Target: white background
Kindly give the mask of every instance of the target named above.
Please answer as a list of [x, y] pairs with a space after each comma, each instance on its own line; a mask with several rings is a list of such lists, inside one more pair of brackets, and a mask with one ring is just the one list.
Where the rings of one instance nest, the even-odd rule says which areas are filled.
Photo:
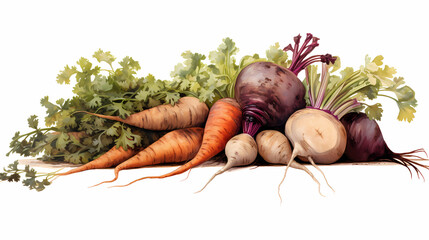
[[[285, 47], [296, 34], [310, 32], [321, 39], [317, 53], [330, 53], [341, 56], [343, 65], [357, 67], [363, 63], [365, 55], [375, 56], [382, 53], [386, 64], [397, 68], [398, 72], [415, 91], [418, 104], [416, 118], [411, 124], [396, 120], [397, 108], [394, 102], [384, 101], [384, 116], [380, 125], [387, 143], [395, 151], [407, 151], [422, 147], [429, 151], [427, 136], [429, 130], [428, 61], [429, 47], [427, 43], [429, 18], [423, 1], [245, 1], [157, 1], [1, 1], [0, 6], [0, 100], [2, 117], [0, 141], [1, 167], [21, 158], [17, 156], [5, 157], [9, 143], [15, 131], [28, 132], [26, 120], [32, 113], [44, 117], [44, 110], [38, 101], [48, 94], [52, 100], [72, 97], [71, 87], [56, 84], [56, 76], [66, 64], [72, 65], [82, 56], [89, 58], [99, 48], [110, 52], [119, 59], [128, 55], [139, 61], [142, 67], [141, 76], [152, 73], [158, 78], [167, 79], [175, 64], [182, 61], [180, 54], [187, 50], [206, 54], [217, 47], [223, 38], [231, 37], [240, 49], [240, 55], [254, 53], [264, 54], [266, 49], [277, 41]], [[316, 186], [308, 176], [297, 170], [291, 169], [281, 190], [283, 203], [278, 202], [277, 186], [284, 172], [284, 167], [243, 168], [218, 176], [203, 193], [194, 194], [218, 167], [196, 168], [185, 182], [185, 174], [162, 180], [148, 180], [121, 189], [104, 186], [88, 189], [87, 186], [112, 178], [112, 170], [97, 170], [60, 178], [43, 192], [31, 191], [17, 183], [0, 183], [0, 233], [2, 239], [91, 239], [336, 239], [428, 239], [427, 229], [429, 214], [429, 183], [410, 176], [405, 168], [395, 165], [382, 166], [323, 166], [322, 168], [336, 192], [332, 193], [324, 184], [322, 190], [328, 197], [319, 197]], [[167, 172], [172, 168], [148, 168], [121, 172], [118, 182], [125, 183], [142, 176]], [[429, 180], [429, 171], [423, 172]], [[321, 180], [320, 173], [314, 173]]]

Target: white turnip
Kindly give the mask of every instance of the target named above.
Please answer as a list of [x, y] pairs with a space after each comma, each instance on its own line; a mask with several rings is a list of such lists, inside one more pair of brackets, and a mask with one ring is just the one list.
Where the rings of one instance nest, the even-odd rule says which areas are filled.
[[291, 142], [294, 148], [292, 154], [293, 159], [298, 156], [305, 161], [323, 164], [330, 164], [336, 162], [343, 154], [346, 146], [347, 136], [344, 126], [333, 115], [318, 109], [307, 108], [295, 112], [288, 120], [285, 127], [285, 132], [288, 138]]
[[[256, 142], [258, 146], [258, 151], [261, 156], [266, 162], [274, 164], [278, 164], [287, 165], [290, 161], [292, 150], [290, 144], [288, 140], [284, 134], [278, 131], [274, 130], [264, 130], [257, 134], [256, 138]], [[289, 165], [293, 168], [299, 169], [305, 171], [318, 185], [319, 194], [323, 195], [320, 189], [320, 184], [318, 180], [314, 176], [310, 170], [303, 165], [295, 161], [294, 161]], [[279, 197], [280, 195], [280, 184], [279, 186]]]
[[214, 174], [199, 192], [201, 192], [217, 175], [221, 174], [234, 167], [243, 166], [249, 165], [254, 162], [257, 156], [257, 146], [255, 141], [253, 137], [246, 133], [242, 133], [235, 136], [230, 139], [227, 143], [225, 147], [225, 154], [227, 158], [227, 162], [223, 168], [222, 168]]
[[[293, 146], [293, 151], [285, 171], [285, 177], [288, 168], [297, 156], [302, 160], [309, 162], [324, 175], [316, 163], [321, 164], [330, 164], [339, 160], [344, 153], [347, 141], [347, 134], [345, 128], [338, 119], [349, 111], [360, 106], [356, 99], [340, 98], [335, 98], [332, 102], [331, 107], [321, 108], [329, 81], [328, 64], [322, 63], [322, 71], [320, 85], [315, 78], [316, 74], [309, 74], [310, 71], [307, 67], [306, 76], [306, 81], [308, 88], [308, 94], [311, 106], [297, 111], [290, 116], [285, 126], [285, 133]], [[346, 88], [342, 91], [348, 91], [350, 98], [353, 97], [353, 92]], [[334, 93], [340, 96], [345, 93], [340, 90]], [[332, 96], [333, 92], [328, 92], [326, 96]], [[344, 86], [350, 82], [343, 82]]]

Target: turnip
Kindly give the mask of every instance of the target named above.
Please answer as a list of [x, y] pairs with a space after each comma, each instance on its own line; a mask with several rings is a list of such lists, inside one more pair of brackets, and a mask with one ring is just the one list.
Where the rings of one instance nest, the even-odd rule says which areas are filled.
[[[278, 131], [274, 130], [264, 130], [257, 134], [256, 138], [256, 142], [258, 146], [258, 151], [261, 156], [266, 162], [274, 164], [282, 164], [286, 165], [289, 163], [292, 152], [290, 144], [288, 140], [284, 134]], [[318, 185], [319, 193], [323, 196], [320, 189], [320, 184], [318, 180], [314, 176], [305, 166], [299, 163], [294, 161], [289, 165], [293, 168], [299, 169], [305, 171]], [[279, 197], [280, 195], [280, 188], [281, 182], [279, 185]]]
[[298, 155], [302, 160], [306, 161], [324, 164], [330, 164], [336, 162], [343, 154], [346, 146], [347, 138], [346, 130], [339, 120], [331, 114], [317, 109], [308, 108], [298, 111], [293, 114], [286, 123], [285, 132], [287, 136], [291, 141], [294, 148], [292, 155], [293, 159]]
[[253, 137], [246, 133], [242, 133], [235, 136], [230, 139], [227, 143], [225, 147], [225, 154], [227, 158], [227, 162], [223, 168], [222, 168], [214, 174], [199, 192], [201, 192], [217, 175], [221, 174], [234, 167], [243, 166], [249, 165], [254, 162], [257, 156], [257, 146], [255, 141]]
[[408, 168], [408, 169], [412, 175], [410, 167], [411, 167], [416, 171], [418, 178], [420, 174], [424, 178], [418, 167], [422, 167], [429, 170], [429, 166], [424, 165], [413, 160], [427, 160], [415, 155], [417, 153], [425, 151], [422, 149], [418, 149], [403, 153], [395, 153], [389, 148], [384, 140], [382, 133], [379, 126], [375, 120], [371, 120], [365, 113], [350, 112], [340, 119], [345, 128], [347, 133], [347, 143], [344, 156], [347, 160], [354, 162], [381, 161], [388, 161], [400, 164]]
[[[353, 94], [357, 93], [361, 89], [367, 85], [367, 78], [350, 79], [349, 81], [342, 81], [342, 87], [329, 89], [332, 92], [326, 91], [329, 81], [328, 65], [322, 62], [322, 71], [320, 83], [317, 80], [316, 67], [310, 67], [306, 69], [306, 84], [308, 87], [308, 93], [310, 105], [306, 108], [297, 111], [290, 116], [285, 125], [285, 133], [293, 146], [293, 151], [285, 171], [285, 177], [288, 168], [294, 161], [295, 157], [299, 157], [301, 160], [309, 162], [323, 173], [315, 164], [330, 164], [339, 160], [345, 151], [347, 140], [347, 134], [345, 129], [339, 120], [343, 116], [348, 112], [360, 106]], [[324, 101], [326, 96], [332, 97], [332, 101]], [[329, 102], [329, 106], [322, 107], [324, 102]], [[314, 88], [318, 88], [317, 92]]]

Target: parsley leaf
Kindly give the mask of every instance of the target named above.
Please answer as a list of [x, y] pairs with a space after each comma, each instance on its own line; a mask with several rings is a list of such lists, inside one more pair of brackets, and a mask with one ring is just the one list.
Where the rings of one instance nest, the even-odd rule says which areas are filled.
[[414, 119], [414, 114], [416, 111], [414, 107], [416, 106], [415, 103], [416, 102], [398, 102], [399, 112], [397, 119], [400, 121], [404, 121], [403, 120], [410, 122]]
[[60, 72], [57, 76], [57, 82], [60, 84], [70, 84], [70, 80], [71, 76], [77, 73], [77, 68], [73, 66], [73, 67], [70, 68], [68, 65], [66, 65], [63, 71]]
[[105, 92], [109, 92], [113, 87], [113, 85], [108, 81], [107, 77], [99, 74], [95, 76], [94, 79], [92, 87], [94, 90], [95, 91], [101, 93]]
[[112, 63], [117, 59], [108, 51], [106, 52], [100, 49], [94, 53], [93, 56], [95, 58], [96, 58], [98, 62], [105, 62], [109, 64], [111, 67]]
[[180, 94], [176, 92], [167, 92], [165, 98], [165, 102], [170, 104], [173, 105], [180, 99]]
[[29, 127], [35, 129], [39, 128], [38, 127], [38, 120], [36, 115], [32, 115], [27, 119]]
[[67, 145], [70, 141], [70, 139], [68, 135], [69, 134], [64, 133], [60, 133], [60, 134], [57, 139], [56, 142], [56, 143], [55, 147], [60, 150], [65, 150], [65, 149]]
[[[19, 162], [17, 160], [13, 163], [8, 165], [8, 167], [3, 169], [4, 172], [0, 173], [0, 181], [17, 182], [21, 181], [21, 173], [26, 177], [22, 180], [22, 184], [30, 189], [34, 189], [37, 191], [41, 191], [45, 189], [45, 187], [51, 184], [50, 180], [54, 175], [49, 173], [47, 174], [38, 175], [35, 169], [32, 168], [28, 165], [25, 166], [23, 170], [18, 167]], [[41, 177], [46, 177], [41, 181], [36, 179]]]
[[131, 128], [126, 128], [122, 127], [122, 131], [120, 136], [115, 140], [115, 142], [118, 147], [121, 146], [123, 147], [125, 151], [129, 148], [133, 148], [141, 145], [141, 136], [132, 133]]
[[365, 113], [370, 119], [381, 120], [381, 118], [383, 110], [380, 103], [377, 103], [373, 105], [368, 105], [365, 109]]
[[87, 102], [88, 107], [91, 108], [96, 108], [100, 106], [101, 106], [102, 102], [102, 101], [101, 97], [100, 97], [96, 95], [94, 95], [94, 96], [91, 100]]
[[283, 66], [283, 67], [287, 68], [289, 67], [287, 62], [288, 58], [287, 52], [280, 48], [280, 44], [277, 42], [266, 51], [267, 60], [279, 65]]
[[109, 136], [119, 136], [119, 129], [121, 126], [120, 122], [116, 122], [116, 123], [111, 126], [111, 127], [106, 130], [106, 134]]
[[123, 104], [122, 103], [118, 103], [114, 102], [113, 104], [109, 106], [109, 110], [111, 110], [115, 113], [118, 112], [118, 115], [122, 118], [124, 119], [130, 115], [131, 115], [131, 112], [125, 109]]

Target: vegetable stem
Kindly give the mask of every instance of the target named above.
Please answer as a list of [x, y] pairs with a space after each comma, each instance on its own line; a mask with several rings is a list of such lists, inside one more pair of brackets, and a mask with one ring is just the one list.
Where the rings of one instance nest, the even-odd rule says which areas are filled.
[[380, 96], [392, 99], [393, 100], [398, 103], [399, 101], [396, 99], [390, 96], [383, 94], [378, 94], [378, 96]]
[[[304, 69], [308, 66], [314, 63], [319, 62], [330, 63], [328, 62], [334, 63], [336, 58], [329, 54], [321, 55], [316, 55], [306, 58], [319, 44], [318, 43], [319, 38], [315, 37], [311, 34], [307, 32], [307, 37], [300, 48], [300, 42], [301, 36], [299, 35], [294, 37], [294, 43], [295, 41], [294, 47], [290, 44], [282, 50], [287, 51], [292, 51], [293, 55], [291, 64], [288, 68], [297, 76], [299, 72]], [[310, 43], [311, 40], [311, 45]]]
[[328, 67], [326, 63], [322, 63], [322, 73], [320, 86], [319, 91], [317, 96], [317, 100], [314, 107], [319, 108], [321, 108], [320, 107], [325, 96], [325, 94], [328, 82], [329, 82], [329, 78]]

